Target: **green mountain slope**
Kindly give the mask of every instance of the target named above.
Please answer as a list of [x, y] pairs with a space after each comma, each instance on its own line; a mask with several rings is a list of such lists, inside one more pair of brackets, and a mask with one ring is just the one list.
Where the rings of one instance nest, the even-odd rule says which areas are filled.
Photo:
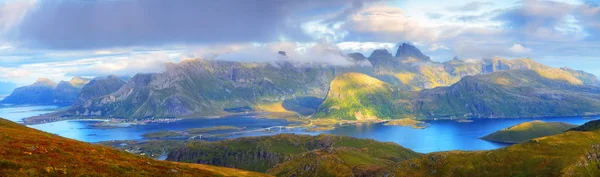
[[327, 84], [333, 76], [331, 68], [313, 67], [305, 67], [295, 66], [288, 62], [282, 62], [277, 65], [266, 63], [246, 63], [197, 59], [185, 61], [178, 64], [168, 64], [166, 72], [158, 74], [138, 74], [117, 91], [108, 95], [87, 100], [86, 104], [73, 106], [66, 115], [85, 117], [89, 116], [100, 117], [134, 118], [155, 117], [177, 117], [225, 114], [225, 110], [241, 107], [249, 107], [259, 110], [265, 105], [277, 104], [281, 107], [281, 101], [299, 96], [312, 96], [324, 98], [327, 88]]
[[12, 177], [35, 176], [158, 176], [262, 176], [268, 176], [263, 174], [235, 169], [196, 164], [175, 163], [163, 161], [159, 161], [103, 146], [90, 144], [69, 139], [43, 132], [0, 118], [0, 176]]
[[364, 74], [356, 73], [346, 73], [336, 77], [331, 83], [327, 97], [319, 107], [316, 114], [312, 117], [321, 118], [330, 118], [356, 120], [368, 120], [387, 119], [400, 118], [411, 113], [409, 101], [414, 95], [409, 91], [402, 90], [389, 84]]
[[[269, 169], [280, 163], [295, 159], [301, 160], [297, 163], [293, 161], [293, 164], [302, 164], [303, 160], [307, 155], [322, 152], [328, 152], [335, 156], [340, 155], [352, 159], [354, 155], [363, 155], [364, 157], [356, 157], [355, 161], [344, 161], [345, 166], [355, 166], [359, 163], [363, 163], [375, 165], [384, 165], [418, 156], [420, 154], [393, 143], [383, 143], [372, 140], [367, 140], [348, 137], [328, 135], [311, 136], [303, 135], [282, 134], [278, 135], [261, 137], [249, 137], [213, 142], [190, 142], [180, 149], [169, 153], [167, 160], [223, 166], [243, 169], [260, 172], [265, 172]], [[283, 173], [284, 169], [279, 169], [272, 172], [278, 174]], [[361, 162], [366, 159], [373, 160]]]
[[440, 87], [414, 92], [410, 92], [365, 75], [356, 73], [346, 73], [335, 78], [331, 83], [329, 94], [313, 118], [329, 118], [353, 120], [378, 119], [392, 119], [408, 117], [415, 117], [421, 119], [448, 118], [509, 118], [532, 117], [573, 116], [595, 115], [600, 113], [600, 88], [586, 84], [575, 77], [570, 73], [560, 69], [551, 68], [547, 69], [497, 71], [489, 74], [466, 76], [457, 83], [447, 87]]
[[538, 69], [534, 70], [513, 70], [496, 72], [484, 75], [470, 76], [465, 77], [459, 82], [451, 86], [437, 88], [420, 92], [415, 104], [418, 116], [422, 118], [494, 118], [499, 117], [508, 118], [531, 117], [572, 116], [592, 115], [600, 113], [600, 88], [587, 85], [567, 72], [557, 69]]
[[516, 125], [510, 127], [493, 133], [485, 136], [480, 139], [482, 139], [490, 141], [506, 143], [519, 143], [527, 141], [536, 138], [558, 134], [570, 129], [576, 127], [576, 125], [558, 122], [551, 122], [533, 121], [531, 122], [527, 122]]

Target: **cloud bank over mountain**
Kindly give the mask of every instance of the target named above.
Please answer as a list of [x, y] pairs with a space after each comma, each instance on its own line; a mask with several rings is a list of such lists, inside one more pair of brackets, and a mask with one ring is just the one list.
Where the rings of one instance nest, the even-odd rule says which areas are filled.
[[[429, 0], [386, 1], [380, 0], [338, 0], [280, 1], [276, 0], [250, 1], [152, 1], [135, 0], [115, 1], [53, 1], [26, 0], [22, 1], [3, 1], [0, 5], [0, 68], [3, 72], [0, 81], [9, 80], [28, 83], [37, 77], [50, 75], [58, 80], [73, 75], [103, 75], [109, 73], [129, 75], [139, 71], [146, 72], [160, 71], [164, 62], [177, 62], [190, 57], [198, 57], [222, 60], [249, 61], [264, 61], [269, 62], [281, 59], [277, 52], [285, 51], [289, 59], [305, 63], [350, 64], [340, 53], [360, 52], [366, 55], [378, 48], [392, 48], [400, 42], [410, 42], [422, 49], [436, 61], [450, 60], [455, 56], [466, 59], [474, 59], [492, 56], [515, 57], [529, 57], [552, 66], [567, 66], [600, 74], [594, 66], [600, 64], [600, 51], [596, 50], [600, 45], [600, 8], [597, 2], [578, 0], [522, 0], [513, 2], [477, 1], [443, 2]], [[32, 70], [34, 66], [41, 69]]]

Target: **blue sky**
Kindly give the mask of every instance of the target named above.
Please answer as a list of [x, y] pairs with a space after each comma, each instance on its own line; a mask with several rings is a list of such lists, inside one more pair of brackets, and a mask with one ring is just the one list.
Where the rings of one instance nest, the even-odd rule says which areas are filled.
[[23, 85], [29, 84], [39, 77], [46, 77], [55, 80], [67, 80], [74, 76], [94, 77], [112, 74], [130, 76], [136, 73], [161, 72], [166, 62], [177, 62], [191, 58], [199, 58], [244, 61], [270, 61], [278, 59], [277, 51], [284, 50], [292, 58], [300, 62], [322, 62], [338, 65], [350, 64], [336, 53], [361, 52], [367, 55], [373, 50], [379, 48], [391, 49], [400, 42], [411, 42], [437, 61], [445, 61], [457, 56], [463, 59], [479, 59], [492, 56], [511, 58], [528, 57], [545, 64], [557, 67], [566, 66], [600, 75], [600, 9], [598, 0], [565, 0], [449, 1], [415, 0], [390, 1], [376, 0], [319, 0], [297, 1], [265, 0], [258, 1], [230, 0], [219, 1], [197, 0], [160, 1], [156, 0], [94, 0], [80, 1], [0, 0], [0, 81], [8, 81]]

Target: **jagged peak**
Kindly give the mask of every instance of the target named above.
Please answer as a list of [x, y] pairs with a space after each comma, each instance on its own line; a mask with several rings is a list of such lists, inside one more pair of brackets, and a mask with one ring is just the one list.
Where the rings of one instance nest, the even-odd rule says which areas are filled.
[[413, 58], [417, 59], [421, 61], [431, 61], [430, 57], [425, 55], [416, 47], [410, 44], [406, 43], [403, 43], [399, 45], [395, 56], [397, 58], [405, 59], [409, 58]]

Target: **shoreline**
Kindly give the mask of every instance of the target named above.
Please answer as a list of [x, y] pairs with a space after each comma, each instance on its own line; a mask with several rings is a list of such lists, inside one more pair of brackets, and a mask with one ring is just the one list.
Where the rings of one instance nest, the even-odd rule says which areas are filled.
[[[195, 115], [167, 118], [156, 118], [134, 119], [107, 118], [99, 117], [79, 117], [75, 116], [71, 117], [60, 117], [62, 111], [60, 106], [54, 105], [57, 106], [57, 111], [36, 116], [28, 117], [21, 120], [24, 125], [33, 125], [49, 123], [68, 120], [83, 120], [102, 121], [97, 127], [119, 127], [135, 125], [142, 125], [150, 123], [168, 123], [185, 119], [217, 119], [238, 116], [247, 116], [255, 118], [268, 119], [282, 119], [291, 122], [297, 122], [299, 126], [309, 128], [312, 130], [332, 130], [344, 125], [368, 122], [373, 123], [385, 123], [389, 126], [408, 126], [413, 128], [422, 129], [427, 127], [426, 121], [431, 121], [446, 120], [455, 121], [463, 123], [468, 123], [480, 119], [539, 119], [566, 118], [570, 118], [597, 119], [600, 114], [575, 115], [567, 116], [539, 116], [527, 117], [505, 118], [498, 117], [492, 118], [452, 118], [448, 117], [442, 118], [432, 118], [422, 119], [414, 118], [415, 124], [401, 124], [397, 125], [388, 122], [396, 122], [404, 119], [376, 120], [352, 120], [330, 119], [311, 119], [311, 116], [302, 116], [294, 112], [275, 112], [257, 111], [233, 113], [224, 113], [216, 115]], [[13, 105], [10, 107], [19, 107], [24, 105]]]

